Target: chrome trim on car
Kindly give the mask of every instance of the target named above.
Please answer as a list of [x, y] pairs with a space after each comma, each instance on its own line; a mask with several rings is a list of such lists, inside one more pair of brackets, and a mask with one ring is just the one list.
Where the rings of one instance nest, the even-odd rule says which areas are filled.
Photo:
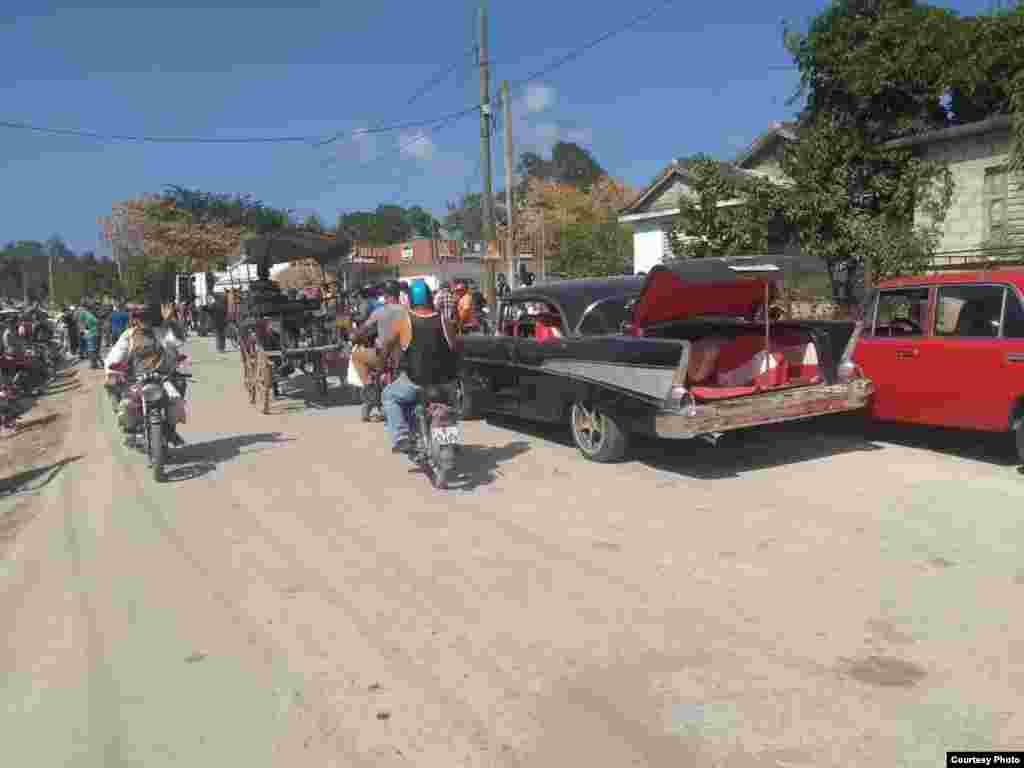
[[655, 433], [658, 437], [670, 439], [691, 439], [703, 434], [729, 431], [751, 426], [799, 420], [826, 414], [857, 410], [866, 406], [875, 389], [874, 385], [869, 379], [857, 379], [846, 384], [806, 386], [734, 398], [729, 400], [700, 404], [685, 410], [660, 410], [655, 416]]

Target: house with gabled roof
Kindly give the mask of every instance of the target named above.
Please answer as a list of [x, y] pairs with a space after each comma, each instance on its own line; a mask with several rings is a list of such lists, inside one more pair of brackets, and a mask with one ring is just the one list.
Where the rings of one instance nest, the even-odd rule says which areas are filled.
[[[693, 194], [688, 182], [690, 178], [690, 160], [678, 159], [671, 162], [637, 197], [632, 203], [620, 212], [619, 221], [632, 226], [634, 233], [634, 272], [646, 272], [672, 256], [669, 236], [679, 212], [680, 196]], [[721, 161], [720, 166], [724, 176], [741, 181], [748, 178], [763, 178], [785, 184], [785, 177], [781, 170], [781, 156], [784, 145], [796, 139], [796, 123], [776, 122], [762, 134], [733, 162]], [[721, 207], [744, 205], [741, 199], [720, 202]]]

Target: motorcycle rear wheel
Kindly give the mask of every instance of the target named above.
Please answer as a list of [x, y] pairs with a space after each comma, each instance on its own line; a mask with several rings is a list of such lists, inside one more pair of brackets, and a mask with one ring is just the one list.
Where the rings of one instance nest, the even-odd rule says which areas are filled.
[[158, 483], [162, 482], [164, 478], [164, 472], [165, 452], [166, 446], [164, 438], [162, 423], [152, 423], [148, 426], [149, 432], [149, 447], [151, 464], [154, 480]]

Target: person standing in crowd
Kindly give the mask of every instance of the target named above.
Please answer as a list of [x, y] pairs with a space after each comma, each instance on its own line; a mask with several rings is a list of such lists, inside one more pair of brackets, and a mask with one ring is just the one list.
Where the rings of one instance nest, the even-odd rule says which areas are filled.
[[450, 282], [446, 281], [439, 286], [434, 298], [434, 303], [436, 311], [445, 319], [449, 321], [454, 321], [456, 314], [456, 307], [455, 300], [452, 293]]
[[218, 352], [224, 352], [226, 348], [226, 339], [227, 309], [225, 294], [221, 293], [215, 295], [213, 304], [211, 307], [211, 318], [216, 336], [216, 348]]
[[456, 282], [454, 289], [456, 304], [456, 310], [457, 318], [460, 329], [464, 332], [471, 332], [477, 330], [478, 324], [472, 292], [468, 288], [466, 284], [462, 282]]
[[97, 317], [91, 310], [90, 306], [87, 302], [78, 313], [78, 317], [79, 323], [84, 332], [83, 336], [85, 344], [84, 354], [89, 358], [92, 368], [97, 369], [100, 367], [98, 357], [99, 331], [99, 326]]
[[79, 351], [79, 329], [76, 314], [75, 307], [65, 307], [61, 320], [64, 326], [66, 335], [66, 353], [73, 358], [77, 356]]
[[499, 299], [505, 299], [511, 292], [510, 286], [508, 284], [505, 274], [499, 272], [497, 275], [497, 281], [496, 292]]

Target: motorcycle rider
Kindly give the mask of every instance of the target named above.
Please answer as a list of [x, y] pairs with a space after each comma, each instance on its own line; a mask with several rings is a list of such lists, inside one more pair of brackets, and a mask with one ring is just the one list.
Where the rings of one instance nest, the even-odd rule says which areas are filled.
[[[381, 351], [388, 340], [386, 331], [392, 327], [394, 322], [407, 314], [407, 308], [400, 303], [401, 287], [397, 281], [391, 280], [383, 285], [382, 294], [384, 303], [373, 311], [352, 337], [353, 349], [351, 355], [351, 362], [364, 386], [364, 402], [373, 402], [373, 393], [365, 386], [370, 380], [370, 368], [383, 369], [387, 359], [386, 354]], [[372, 347], [370, 339], [376, 335], [376, 342]]]
[[[183, 341], [175, 323], [164, 317], [159, 304], [148, 304], [144, 311], [135, 315], [122, 335], [112, 347], [104, 361], [108, 382], [120, 374], [130, 377], [148, 372], [172, 373], [178, 366], [178, 354]], [[141, 414], [132, 414], [123, 401], [119, 413], [119, 421], [127, 433], [135, 432]], [[178, 433], [175, 426], [171, 424], [169, 441], [176, 446], [184, 445], [184, 441]], [[180, 394], [185, 397], [184, 387]]]
[[461, 341], [452, 322], [442, 317], [434, 307], [429, 287], [423, 279], [416, 279], [410, 285], [410, 311], [394, 318], [390, 328], [386, 328], [383, 333], [386, 353], [393, 347], [400, 351], [399, 377], [385, 388], [382, 399], [387, 428], [392, 438], [394, 453], [407, 453], [411, 450], [410, 429], [405, 409], [415, 403], [422, 388], [441, 385], [456, 378]]

